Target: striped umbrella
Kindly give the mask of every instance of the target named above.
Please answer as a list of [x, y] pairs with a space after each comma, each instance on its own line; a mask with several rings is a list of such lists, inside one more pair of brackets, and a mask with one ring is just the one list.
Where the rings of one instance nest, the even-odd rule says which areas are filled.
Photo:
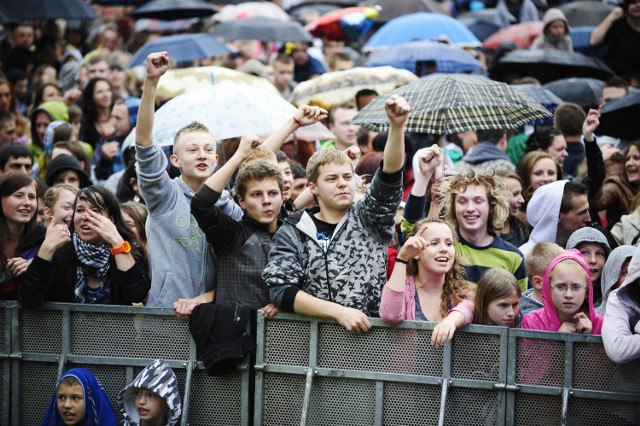
[[464, 74], [432, 74], [432, 75], [376, 98], [358, 113], [351, 122], [377, 132], [384, 132], [388, 130], [388, 119], [384, 110], [384, 104], [389, 97], [396, 94], [404, 97], [412, 108], [406, 123], [406, 131], [439, 135], [472, 130], [503, 129], [514, 129], [526, 123], [551, 116], [550, 112], [532, 98], [523, 92], [505, 84]]
[[367, 62], [367, 66], [382, 66], [386, 65], [398, 68], [402, 68], [415, 73], [421, 63], [434, 62], [438, 73], [451, 73], [472, 71], [476, 71], [482, 69], [482, 65], [469, 53], [459, 47], [432, 41], [414, 41], [377, 52], [371, 55]]

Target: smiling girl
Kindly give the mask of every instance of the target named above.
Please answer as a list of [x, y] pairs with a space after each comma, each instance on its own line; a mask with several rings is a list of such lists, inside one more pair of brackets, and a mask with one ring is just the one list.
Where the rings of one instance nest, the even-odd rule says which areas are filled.
[[463, 271], [455, 250], [455, 234], [450, 226], [440, 219], [422, 219], [415, 224], [412, 235], [399, 251], [391, 277], [383, 289], [380, 310], [380, 317], [387, 322], [395, 323], [405, 320], [418, 320], [439, 322], [432, 332], [432, 344], [440, 346], [452, 339], [456, 329], [472, 322], [474, 285], [463, 278]]

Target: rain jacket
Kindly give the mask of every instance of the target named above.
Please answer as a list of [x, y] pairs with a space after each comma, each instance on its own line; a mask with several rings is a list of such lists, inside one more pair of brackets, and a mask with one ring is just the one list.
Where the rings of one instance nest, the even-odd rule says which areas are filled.
[[402, 198], [402, 172], [387, 174], [378, 169], [363, 199], [353, 204], [337, 225], [325, 253], [317, 238], [317, 229], [310, 215], [317, 210], [297, 212], [287, 218], [273, 238], [268, 263], [262, 275], [269, 289], [272, 302], [285, 311], [292, 311], [296, 293], [301, 290], [315, 297], [360, 310], [369, 316], [378, 316], [382, 287], [386, 282], [387, 248], [393, 238], [396, 213]]
[[456, 165], [457, 170], [467, 167], [479, 172], [483, 171], [489, 168], [493, 168], [497, 172], [515, 172], [515, 166], [510, 160], [506, 153], [501, 150], [494, 144], [487, 141], [483, 141], [470, 149], [467, 153]]
[[632, 257], [636, 248], [630, 245], [622, 245], [613, 250], [609, 256], [602, 271], [601, 280], [602, 304], [595, 310], [604, 316], [606, 310], [607, 300], [611, 293], [620, 276], [622, 265], [628, 259]]
[[40, 140], [38, 137], [36, 123], [36, 117], [38, 113], [43, 111], [50, 117], [52, 121], [59, 121], [68, 122], [69, 118], [68, 113], [68, 108], [65, 103], [57, 101], [50, 101], [42, 104], [31, 113], [31, 139], [27, 144], [34, 156], [34, 164], [39, 163], [41, 157], [44, 153], [44, 140]]
[[602, 336], [605, 350], [612, 361], [622, 363], [631, 361], [640, 358], [640, 291], [638, 280], [640, 276], [640, 247], [636, 248], [629, 266], [628, 273], [622, 286], [618, 289], [611, 292], [607, 304]]
[[[543, 33], [534, 40], [530, 48], [532, 50], [545, 50], [554, 49], [566, 51], [573, 51], [572, 39], [569, 35], [569, 24], [564, 14], [560, 9], [554, 8], [550, 8], [545, 13], [543, 19], [544, 26]], [[566, 31], [565, 35], [557, 39], [549, 36], [547, 32], [550, 24], [559, 20], [563, 21], [565, 25]]]
[[166, 362], [162, 359], [157, 359], [143, 369], [133, 381], [129, 384], [119, 393], [117, 401], [123, 416], [122, 426], [140, 426], [141, 422], [139, 414], [136, 407], [135, 400], [136, 389], [145, 389], [155, 393], [165, 400], [169, 408], [164, 426], [173, 426], [179, 423], [182, 411], [182, 405], [178, 387], [178, 383], [176, 375]]
[[564, 252], [555, 258], [548, 267], [545, 274], [542, 290], [544, 306], [524, 316], [521, 324], [521, 328], [545, 331], [557, 331], [561, 327], [562, 323], [552, 299], [550, 283], [550, 277], [553, 270], [559, 262], [569, 259], [576, 261], [584, 268], [587, 273], [589, 285], [587, 291], [588, 316], [592, 323], [592, 334], [601, 334], [603, 317], [600, 314], [596, 313], [593, 304], [593, 287], [591, 281], [591, 277], [588, 266], [579, 251], [572, 249]]
[[[167, 159], [159, 145], [155, 143], [147, 147], [136, 146], [138, 180], [150, 213], [146, 225], [148, 240], [150, 268], [153, 272], [150, 292], [147, 307], [173, 307], [173, 303], [182, 298], [189, 299], [196, 297], [212, 289], [215, 281], [215, 257], [213, 251], [208, 245], [204, 232], [198, 227], [196, 219], [191, 215], [191, 201], [195, 192], [179, 177], [171, 180], [166, 171]], [[228, 192], [224, 191], [217, 205], [223, 213], [235, 219], [240, 219], [243, 214], [242, 210], [232, 199]]]
[[[380, 307], [380, 317], [387, 322], [396, 323], [405, 320], [415, 320], [416, 304], [416, 297], [415, 276], [407, 276], [405, 281], [406, 287], [404, 292], [397, 291], [392, 289], [387, 285], [383, 286], [382, 299]], [[457, 304], [451, 299], [450, 304], [451, 308], [448, 313], [456, 311], [462, 314], [465, 319], [465, 326], [473, 322], [474, 296], [470, 290], [468, 293], [469, 299], [463, 299]]]
[[42, 421], [41, 426], [65, 426], [57, 408], [58, 386], [63, 379], [70, 376], [74, 377], [81, 383], [84, 392], [85, 414], [80, 426], [116, 426], [117, 422], [113, 408], [105, 391], [102, 385], [96, 377], [88, 370], [81, 368], [74, 368], [63, 374], [56, 384], [54, 394]]
[[558, 221], [562, 199], [564, 191], [564, 187], [568, 181], [566, 180], [560, 180], [540, 187], [534, 193], [527, 207], [527, 219], [529, 223], [533, 228], [528, 241], [519, 248], [525, 257], [537, 242], [556, 242]]
[[633, 213], [621, 217], [619, 222], [614, 224], [610, 231], [612, 235], [619, 244], [624, 244], [633, 245], [633, 242], [640, 233], [640, 212], [631, 212]]

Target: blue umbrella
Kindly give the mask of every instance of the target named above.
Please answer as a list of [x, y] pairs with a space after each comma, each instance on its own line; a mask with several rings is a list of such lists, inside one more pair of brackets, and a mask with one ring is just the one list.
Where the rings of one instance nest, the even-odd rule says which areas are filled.
[[226, 45], [219, 42], [212, 36], [207, 34], [180, 34], [162, 37], [145, 44], [135, 53], [127, 67], [132, 67], [145, 64], [147, 56], [151, 53], [161, 51], [167, 51], [172, 59], [178, 62], [184, 62], [199, 59], [210, 58], [232, 52]]
[[363, 48], [369, 51], [376, 50], [383, 47], [395, 46], [417, 40], [437, 40], [442, 36], [446, 36], [454, 44], [465, 44], [475, 46], [480, 46], [481, 44], [478, 38], [464, 25], [452, 17], [440, 14], [430, 13], [416, 13], [396, 18], [383, 25], [371, 38]]
[[367, 66], [383, 66], [387, 65], [408, 70], [414, 72], [423, 64], [431, 61], [435, 63], [436, 72], [443, 73], [469, 72], [482, 69], [481, 64], [470, 54], [461, 48], [441, 43], [430, 41], [415, 41], [390, 48], [374, 53], [367, 61]]

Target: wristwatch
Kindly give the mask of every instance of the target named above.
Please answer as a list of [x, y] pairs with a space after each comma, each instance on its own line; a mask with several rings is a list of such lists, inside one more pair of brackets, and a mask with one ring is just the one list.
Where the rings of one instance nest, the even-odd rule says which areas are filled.
[[131, 252], [131, 246], [129, 242], [125, 241], [123, 241], [123, 243], [119, 246], [111, 249], [111, 255], [115, 255], [123, 253], [127, 254]]

